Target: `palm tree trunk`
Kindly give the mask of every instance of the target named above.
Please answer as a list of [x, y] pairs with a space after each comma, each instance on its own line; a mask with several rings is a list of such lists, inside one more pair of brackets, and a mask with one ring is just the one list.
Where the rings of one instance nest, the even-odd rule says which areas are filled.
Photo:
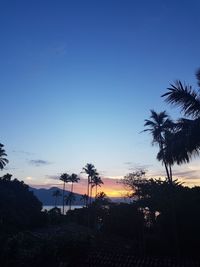
[[170, 176], [169, 172], [166, 161], [163, 159], [163, 161], [164, 163], [167, 176], [168, 182], [170, 182]]
[[73, 183], [72, 181], [71, 189], [71, 193], [73, 193]]
[[97, 184], [96, 186], [96, 198], [97, 196]]
[[65, 189], [65, 181], [63, 184], [63, 215], [64, 215], [65, 201], [64, 197]]
[[173, 180], [172, 177], [172, 170], [171, 165], [169, 165], [170, 178], [170, 182], [171, 184]]
[[55, 208], [57, 205], [57, 197], [55, 195]]
[[88, 208], [89, 196], [89, 190], [90, 180], [90, 176], [88, 174], [88, 178], [87, 191], [87, 195], [88, 197], [86, 201], [86, 205]]
[[159, 143], [159, 144], [161, 152], [162, 152], [163, 163], [164, 163], [165, 168], [167, 176], [168, 182], [170, 182], [170, 176], [167, 164], [165, 158], [163, 144], [161, 137]]
[[92, 185], [90, 185], [90, 205], [92, 202]]
[[[69, 210], [71, 210], [71, 206], [72, 202], [70, 198], [69, 205]], [[73, 183], [72, 181], [71, 188], [71, 193], [73, 193]]]

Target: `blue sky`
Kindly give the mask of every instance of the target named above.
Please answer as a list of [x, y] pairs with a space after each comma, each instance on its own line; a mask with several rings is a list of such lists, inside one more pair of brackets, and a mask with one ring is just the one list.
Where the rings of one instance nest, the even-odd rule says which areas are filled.
[[[53, 183], [51, 177], [65, 171], [78, 173], [87, 162], [92, 162], [105, 177], [117, 177], [125, 175], [132, 168], [143, 166], [155, 173], [162, 172], [162, 167], [155, 159], [157, 149], [151, 147], [151, 137], [146, 134], [139, 134], [143, 129], [144, 119], [149, 118], [149, 110], [153, 108], [157, 111], [167, 110], [173, 118], [180, 115], [177, 109], [172, 109], [164, 103], [160, 96], [173, 80], [180, 79], [196, 86], [194, 74], [199, 65], [199, 53], [200, 41], [199, 34], [200, 22], [199, 13], [200, 5], [199, 1], [145, 0], [141, 1], [137, 0], [65, 1], [16, 1], [0, 1], [0, 30], [1, 34], [0, 51], [1, 131], [0, 139], [5, 146], [10, 162], [7, 170], [17, 177], [33, 184]], [[181, 167], [185, 171], [197, 171], [199, 159], [191, 163], [194, 164]]]

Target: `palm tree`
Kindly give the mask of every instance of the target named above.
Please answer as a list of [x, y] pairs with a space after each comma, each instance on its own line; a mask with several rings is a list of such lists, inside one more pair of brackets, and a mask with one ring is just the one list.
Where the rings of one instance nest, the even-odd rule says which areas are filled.
[[158, 144], [160, 150], [157, 158], [162, 160], [163, 164], [164, 164], [167, 176], [168, 181], [172, 183], [172, 178], [171, 165], [167, 162], [165, 154], [165, 150], [166, 140], [170, 134], [174, 126], [174, 125], [165, 111], [158, 113], [157, 113], [153, 110], [151, 110], [151, 115], [149, 120], [145, 120], [145, 122], [144, 126], [148, 128], [143, 131], [149, 131], [152, 135], [153, 139], [152, 144]]
[[104, 184], [100, 176], [95, 175], [95, 176], [92, 177], [91, 181], [91, 185], [92, 189], [93, 187], [97, 187], [96, 188], [95, 196], [97, 196], [97, 188], [98, 186], [101, 187], [101, 184]]
[[96, 197], [94, 204], [95, 202], [95, 204], [100, 206], [107, 205], [110, 203], [110, 200], [104, 192], [99, 192]]
[[9, 162], [8, 159], [4, 158], [8, 155], [5, 153], [4, 147], [3, 149], [4, 145], [0, 143], [0, 169], [3, 170], [3, 169], [8, 162]]
[[[192, 88], [192, 86], [183, 84], [180, 80], [178, 80], [168, 88], [166, 93], [161, 96], [165, 98], [166, 102], [174, 106], [178, 106], [183, 114], [186, 118], [179, 119], [176, 127], [176, 131], [172, 137], [171, 142], [167, 144], [166, 149], [166, 154], [169, 161], [174, 162], [178, 164], [189, 162], [192, 156], [196, 154], [198, 155], [200, 151], [200, 93]], [[200, 89], [200, 68], [196, 73], [197, 82]]]
[[74, 183], [78, 183], [80, 179], [77, 174], [72, 173], [69, 177], [69, 182], [71, 182], [71, 192], [73, 192], [73, 185]]
[[93, 176], [98, 175], [97, 171], [94, 166], [93, 164], [89, 163], [88, 162], [84, 168], [83, 167], [84, 172], [88, 175], [87, 192], [88, 197], [87, 202], [87, 207], [88, 205], [88, 201], [89, 197], [91, 197], [90, 195], [91, 191], [90, 187], [91, 183], [91, 180]]
[[69, 210], [71, 210], [71, 205], [75, 202], [76, 198], [75, 194], [73, 192], [69, 192], [69, 194], [65, 196], [65, 202], [68, 206], [69, 204]]
[[75, 195], [73, 193], [73, 185], [74, 183], [78, 183], [80, 179], [77, 174], [73, 173], [69, 176], [69, 182], [71, 182], [71, 192], [69, 193], [72, 193], [68, 195], [69, 199], [69, 201], [70, 207], [69, 207], [71, 211], [71, 205], [73, 201], [73, 198], [75, 198]]
[[69, 174], [65, 173], [64, 173], [60, 176], [60, 180], [63, 181], [63, 194], [62, 192], [63, 198], [63, 213], [64, 215], [65, 201], [64, 195], [65, 191], [65, 183], [68, 183], [69, 181], [69, 176], [70, 178]]
[[57, 205], [57, 199], [61, 196], [63, 195], [61, 194], [60, 190], [54, 190], [52, 194], [53, 197], [55, 197], [55, 208]]

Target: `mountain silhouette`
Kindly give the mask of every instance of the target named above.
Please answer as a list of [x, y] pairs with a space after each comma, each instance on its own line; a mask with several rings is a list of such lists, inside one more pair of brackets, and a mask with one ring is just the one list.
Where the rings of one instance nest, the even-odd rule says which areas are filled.
[[[29, 190], [33, 192], [36, 197], [41, 201], [44, 206], [47, 205], [55, 205], [55, 198], [53, 197], [53, 193], [55, 190], [59, 190], [61, 193], [62, 196], [62, 190], [60, 188], [56, 187], [51, 187], [50, 189], [46, 189], [44, 188], [38, 189], [30, 187]], [[76, 198], [74, 205], [81, 205], [84, 203], [81, 200], [82, 195], [77, 193], [74, 193]], [[57, 200], [57, 206], [62, 205], [62, 197], [59, 197]], [[70, 192], [71, 191], [65, 190], [65, 195], [68, 195]]]

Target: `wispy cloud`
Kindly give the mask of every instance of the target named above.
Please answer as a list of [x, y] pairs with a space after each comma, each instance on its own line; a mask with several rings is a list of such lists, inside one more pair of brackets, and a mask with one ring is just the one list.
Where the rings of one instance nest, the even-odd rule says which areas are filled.
[[30, 162], [28, 163], [37, 167], [51, 164], [49, 161], [38, 159], [34, 160], [30, 160], [27, 162]]
[[22, 150], [12, 150], [13, 153], [23, 154], [28, 156], [33, 155], [34, 155], [34, 153]]
[[4, 170], [9, 171], [15, 170], [19, 168], [13, 167], [5, 167]]
[[199, 174], [199, 170], [190, 170], [186, 171], [176, 171], [174, 172], [174, 176], [176, 176], [184, 179], [185, 180], [194, 179], [198, 179], [200, 178]]
[[123, 163], [126, 165], [133, 165], [133, 162], [129, 161]]
[[57, 175], [46, 175], [44, 176], [48, 179], [56, 180], [59, 180], [60, 175], [59, 174]]
[[140, 169], [144, 169], [145, 170], [149, 169], [152, 165], [148, 164], [141, 164], [129, 161], [123, 163], [129, 167], [128, 170], [133, 171]]

